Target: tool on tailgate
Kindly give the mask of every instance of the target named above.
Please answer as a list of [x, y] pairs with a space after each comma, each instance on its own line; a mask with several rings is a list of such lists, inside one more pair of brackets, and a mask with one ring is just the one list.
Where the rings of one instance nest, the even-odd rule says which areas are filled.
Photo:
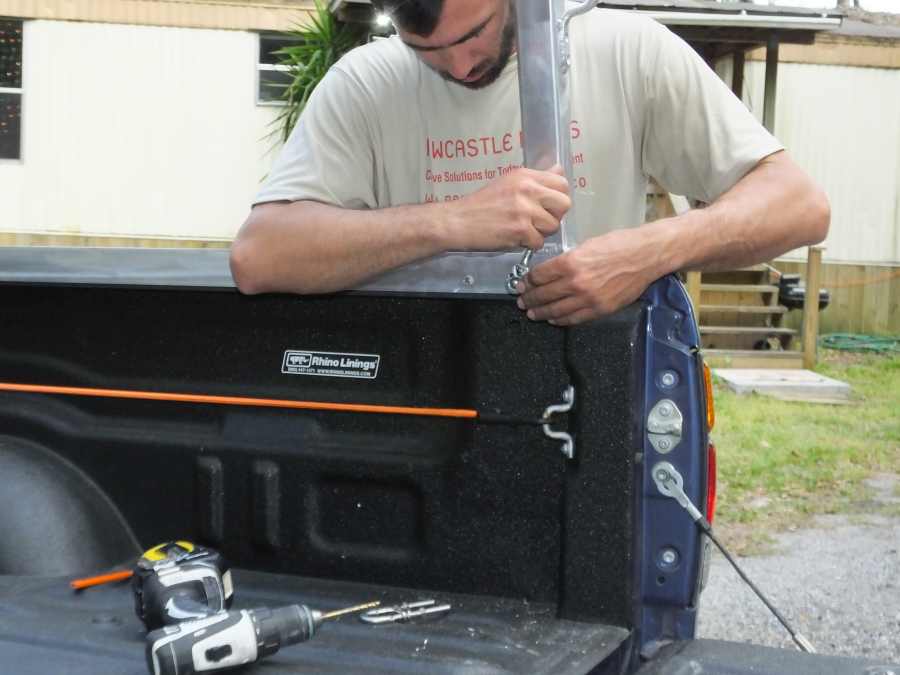
[[[212, 563], [219, 566], [223, 582], [230, 585], [230, 576], [224, 563], [218, 553], [192, 543], [183, 541], [165, 543], [154, 547], [145, 552], [139, 560], [135, 569], [122, 570], [99, 574], [70, 581], [70, 587], [77, 591], [110, 583], [131, 579], [138, 568], [142, 578], [132, 583], [141, 585], [155, 565], [171, 567], [171, 561], [178, 558], [200, 562], [204, 560], [208, 563], [218, 557], [218, 562]], [[138, 616], [143, 619], [142, 614], [139, 609]], [[168, 579], [171, 587], [172, 576]]]
[[230, 570], [222, 555], [217, 551], [186, 541], [176, 541], [161, 544], [146, 551], [137, 562], [132, 580], [136, 613], [149, 631], [190, 619], [198, 619], [230, 608], [233, 597], [233, 587]]
[[276, 653], [281, 647], [309, 640], [324, 621], [377, 606], [378, 601], [327, 613], [296, 604], [275, 609], [261, 608], [220, 612], [199, 620], [186, 621], [174, 626], [167, 626], [148, 634], [146, 655], [149, 671], [154, 675], [191, 675], [198, 672], [208, 672], [243, 665]]

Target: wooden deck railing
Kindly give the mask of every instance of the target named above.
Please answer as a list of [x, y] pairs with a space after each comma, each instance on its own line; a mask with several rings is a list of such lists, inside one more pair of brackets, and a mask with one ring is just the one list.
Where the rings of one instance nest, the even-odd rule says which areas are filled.
[[817, 360], [817, 346], [819, 327], [819, 302], [822, 252], [825, 248], [818, 246], [809, 246], [808, 253], [806, 275], [806, 284], [803, 315], [802, 335], [803, 353], [803, 367], [810, 370], [815, 367]]
[[[819, 294], [821, 282], [821, 270], [823, 247], [817, 246], [809, 246], [806, 270], [806, 283], [802, 327], [802, 354], [803, 368], [813, 369], [817, 362], [817, 348], [819, 325]], [[702, 273], [698, 271], [686, 271], [686, 287], [692, 302], [696, 319], [700, 321]], [[658, 213], [662, 217], [682, 214], [688, 207], [685, 198], [669, 194], [664, 194]]]

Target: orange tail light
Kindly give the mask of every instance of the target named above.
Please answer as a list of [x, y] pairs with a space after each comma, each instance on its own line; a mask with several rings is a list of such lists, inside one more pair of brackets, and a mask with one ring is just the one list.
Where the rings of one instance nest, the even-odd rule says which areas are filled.
[[713, 394], [712, 375], [711, 370], [705, 362], [703, 365], [704, 373], [704, 378], [706, 397], [706, 409], [708, 430], [710, 431], [714, 428], [715, 422], [715, 414]]
[[708, 450], [707, 498], [706, 501], [706, 517], [708, 522], [712, 524], [715, 516], [717, 485], [717, 470], [716, 449], [714, 443], [709, 443]]

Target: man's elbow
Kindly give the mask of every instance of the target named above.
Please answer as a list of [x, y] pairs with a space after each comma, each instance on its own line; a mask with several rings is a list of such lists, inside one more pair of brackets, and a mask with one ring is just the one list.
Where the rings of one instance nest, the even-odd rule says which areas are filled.
[[829, 200], [827, 196], [823, 190], [817, 186], [812, 185], [809, 199], [808, 216], [808, 237], [810, 245], [821, 243], [827, 236], [829, 231], [831, 220], [831, 208]]
[[262, 274], [262, 270], [258, 264], [259, 256], [255, 250], [255, 246], [252, 240], [239, 234], [231, 246], [229, 258], [230, 271], [235, 284], [239, 291], [244, 294], [251, 295], [265, 292], [266, 288]]

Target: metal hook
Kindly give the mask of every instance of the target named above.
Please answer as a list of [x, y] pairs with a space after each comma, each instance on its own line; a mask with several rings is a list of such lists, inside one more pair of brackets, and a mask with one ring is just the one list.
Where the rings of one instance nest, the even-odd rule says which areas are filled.
[[518, 283], [527, 276], [530, 270], [530, 264], [534, 254], [533, 249], [526, 249], [523, 253], [521, 260], [513, 266], [512, 270], [508, 276], [507, 281], [507, 291], [512, 294], [516, 294], [518, 287]]
[[566, 11], [559, 21], [559, 26], [564, 35], [568, 33], [568, 28], [569, 24], [573, 18], [587, 12], [592, 9], [597, 5], [599, 0], [585, 0], [578, 5]]
[[569, 25], [572, 19], [582, 14], [586, 13], [597, 5], [598, 0], [586, 0], [579, 5], [568, 10], [564, 14], [559, 20], [558, 24], [559, 32], [559, 44], [561, 58], [560, 65], [563, 73], [567, 73], [571, 65], [571, 58], [569, 36]]
[[572, 409], [575, 399], [575, 392], [574, 387], [569, 385], [563, 393], [563, 404], [555, 404], [547, 407], [543, 414], [542, 419], [546, 421], [542, 426], [544, 434], [551, 439], [563, 441], [561, 450], [565, 457], [572, 460], [574, 457], [574, 439], [568, 432], [552, 430], [550, 423], [554, 415], [568, 412]]

